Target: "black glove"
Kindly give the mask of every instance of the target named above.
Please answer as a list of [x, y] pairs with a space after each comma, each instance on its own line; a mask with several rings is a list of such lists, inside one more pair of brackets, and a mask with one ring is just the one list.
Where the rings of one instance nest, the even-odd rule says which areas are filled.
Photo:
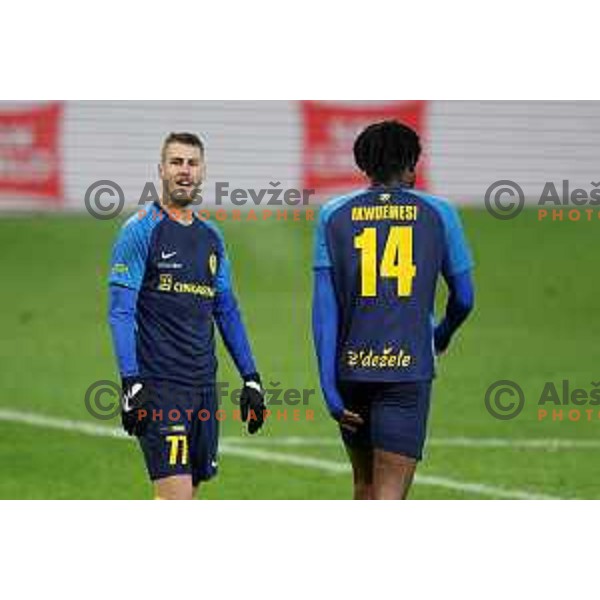
[[[248, 432], [252, 434], [256, 433], [262, 426], [264, 422], [264, 411], [267, 409], [264, 401], [264, 392], [262, 388], [260, 377], [256, 372], [252, 374], [244, 377], [244, 385], [242, 389], [240, 400], [241, 416], [243, 422], [248, 421]], [[252, 410], [252, 415], [249, 414]]]
[[133, 377], [122, 377], [121, 413], [122, 424], [125, 431], [130, 435], [134, 435], [139, 436], [143, 434], [147, 425], [147, 416], [144, 412], [140, 412], [146, 400], [147, 392], [144, 384], [139, 378]]

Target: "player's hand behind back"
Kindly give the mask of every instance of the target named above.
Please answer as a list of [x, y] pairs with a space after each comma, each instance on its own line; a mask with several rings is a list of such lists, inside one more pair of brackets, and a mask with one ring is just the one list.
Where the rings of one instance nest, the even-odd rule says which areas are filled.
[[350, 431], [354, 433], [360, 426], [364, 424], [363, 418], [357, 413], [352, 412], [346, 409], [345, 408], [338, 420], [341, 427]]

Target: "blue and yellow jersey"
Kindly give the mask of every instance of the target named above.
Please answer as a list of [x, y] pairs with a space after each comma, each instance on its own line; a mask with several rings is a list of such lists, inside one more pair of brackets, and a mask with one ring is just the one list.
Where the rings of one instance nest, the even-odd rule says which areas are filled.
[[144, 216], [133, 215], [124, 225], [113, 248], [109, 283], [138, 291], [135, 318], [135, 344], [137, 364], [140, 376], [147, 379], [168, 380], [194, 385], [204, 383], [213, 379], [217, 368], [215, 352], [213, 313], [216, 298], [231, 291], [230, 266], [221, 234], [213, 225], [196, 218], [187, 226], [167, 216], [157, 203]]
[[316, 269], [331, 269], [338, 310], [337, 374], [338, 380], [373, 381], [422, 381], [434, 377], [433, 348], [433, 317], [436, 286], [440, 274], [450, 277], [472, 269], [473, 263], [457, 210], [445, 200], [402, 186], [387, 188], [376, 186], [331, 200], [321, 209], [316, 237], [314, 264]]

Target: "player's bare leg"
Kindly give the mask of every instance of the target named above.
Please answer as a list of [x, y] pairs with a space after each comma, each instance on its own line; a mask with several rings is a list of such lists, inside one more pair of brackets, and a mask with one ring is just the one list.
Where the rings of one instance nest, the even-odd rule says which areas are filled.
[[373, 451], [369, 448], [352, 448], [346, 445], [346, 449], [352, 465], [353, 475], [354, 500], [369, 500], [374, 499], [373, 492]]
[[194, 491], [192, 483], [192, 479], [191, 475], [175, 475], [157, 480], [154, 483], [155, 499], [166, 500], [192, 500]]
[[417, 461], [405, 455], [374, 449], [373, 486], [374, 499], [385, 500], [404, 500], [408, 495], [413, 479], [416, 468]]

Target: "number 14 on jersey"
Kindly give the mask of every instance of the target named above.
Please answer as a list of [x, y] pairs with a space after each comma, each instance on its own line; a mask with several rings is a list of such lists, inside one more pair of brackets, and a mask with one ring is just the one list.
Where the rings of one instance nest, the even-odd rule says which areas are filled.
[[367, 227], [354, 238], [354, 248], [360, 250], [361, 284], [361, 296], [366, 297], [377, 297], [378, 277], [397, 278], [397, 293], [399, 297], [409, 297], [412, 293], [413, 280], [416, 275], [416, 267], [413, 262], [413, 226], [392, 226], [389, 230], [380, 263], [377, 256], [377, 229], [373, 227]]

